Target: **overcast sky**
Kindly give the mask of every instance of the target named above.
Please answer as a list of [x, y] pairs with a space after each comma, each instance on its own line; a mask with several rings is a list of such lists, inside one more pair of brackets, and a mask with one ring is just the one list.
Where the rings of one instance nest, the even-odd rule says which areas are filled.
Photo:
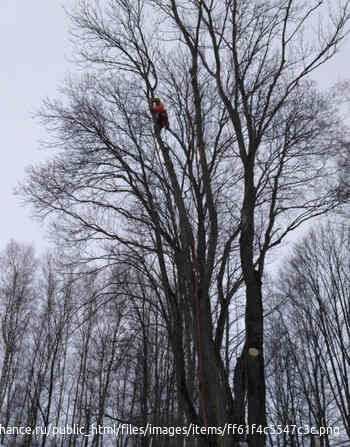
[[[72, 6], [76, 0], [0, 0], [0, 55], [1, 59], [0, 82], [0, 96], [1, 100], [0, 115], [1, 147], [0, 180], [1, 215], [0, 224], [0, 249], [3, 249], [9, 239], [33, 243], [38, 247], [45, 247], [43, 227], [30, 219], [29, 209], [21, 206], [18, 199], [13, 196], [13, 188], [25, 177], [25, 167], [32, 163], [38, 162], [44, 158], [44, 153], [38, 150], [38, 141], [44, 134], [38, 123], [31, 117], [38, 109], [44, 97], [58, 97], [58, 89], [65, 77], [74, 67], [68, 62], [71, 51], [68, 32], [69, 22], [62, 6]], [[323, 89], [340, 80], [350, 78], [350, 45], [349, 40], [335, 58], [320, 69], [315, 77]]]

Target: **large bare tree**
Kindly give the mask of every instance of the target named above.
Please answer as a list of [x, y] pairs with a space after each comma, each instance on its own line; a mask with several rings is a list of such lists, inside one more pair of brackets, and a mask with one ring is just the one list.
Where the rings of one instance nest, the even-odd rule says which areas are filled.
[[[40, 114], [52, 137], [50, 146], [59, 150], [47, 164], [32, 168], [23, 192], [41, 216], [52, 216], [51, 222], [59, 241], [85, 249], [81, 261], [98, 260], [103, 264], [119, 264], [121, 269], [132, 268], [156, 294], [160, 311], [165, 322], [173, 353], [179, 401], [188, 421], [198, 425], [224, 427], [226, 423], [245, 423], [245, 397], [248, 402], [248, 424], [262, 427], [266, 424], [263, 342], [262, 276], [269, 252], [304, 221], [328, 212], [338, 204], [334, 191], [335, 173], [329, 161], [338, 124], [332, 103], [318, 92], [309, 75], [332, 56], [347, 33], [350, 8], [349, 1], [325, 2], [282, 0], [272, 1], [245, 1], [113, 0], [102, 6], [97, 2], [85, 0], [72, 15], [79, 62], [85, 67], [85, 75], [67, 82], [64, 100], [46, 102]], [[245, 341], [235, 366], [222, 359], [228, 347], [233, 300], [243, 283], [245, 287]], [[148, 104], [156, 96], [160, 96], [169, 109], [170, 132], [154, 127]], [[201, 440], [209, 445], [227, 446], [242, 437], [227, 433], [223, 437], [205, 433]], [[265, 435], [255, 432], [248, 435], [249, 447], [265, 445]], [[200, 393], [194, 393], [191, 387], [194, 372]], [[191, 338], [185, 337], [185, 327], [191, 327]], [[197, 353], [194, 365], [191, 355], [192, 348]]]

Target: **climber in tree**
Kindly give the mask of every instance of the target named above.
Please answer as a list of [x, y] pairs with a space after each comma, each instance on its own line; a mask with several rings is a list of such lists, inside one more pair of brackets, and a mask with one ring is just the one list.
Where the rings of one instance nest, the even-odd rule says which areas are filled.
[[164, 128], [168, 129], [169, 127], [167, 111], [162, 103], [159, 98], [153, 98], [155, 99], [150, 102], [151, 111], [155, 118], [157, 126], [159, 126], [160, 129]]

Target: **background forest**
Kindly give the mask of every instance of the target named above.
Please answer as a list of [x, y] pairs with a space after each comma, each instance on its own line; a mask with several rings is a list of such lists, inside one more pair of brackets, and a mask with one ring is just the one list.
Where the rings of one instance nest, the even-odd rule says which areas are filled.
[[[104, 2], [83, 0], [71, 15], [77, 70], [65, 83], [60, 99], [46, 100], [37, 115], [47, 130], [48, 161], [30, 168], [17, 192], [48, 225], [57, 248], [36, 258], [33, 248], [11, 240], [1, 255], [0, 270], [1, 369], [0, 374], [0, 443], [11, 446], [168, 446], [331, 447], [350, 445], [350, 238], [348, 215], [350, 159], [348, 131], [343, 113], [350, 87], [345, 83], [322, 94], [310, 75], [333, 56], [350, 29], [350, 2], [211, 0], [112, 0]], [[196, 436], [132, 436], [90, 431], [90, 437], [66, 428], [120, 425], [222, 427], [228, 424], [282, 428], [281, 433], [242, 432]], [[157, 127], [149, 104], [158, 96], [168, 109], [170, 130]], [[7, 432], [2, 427], [41, 427], [41, 431], [23, 436]], [[301, 228], [305, 237], [287, 254], [283, 248]], [[62, 427], [54, 437], [48, 427]]]

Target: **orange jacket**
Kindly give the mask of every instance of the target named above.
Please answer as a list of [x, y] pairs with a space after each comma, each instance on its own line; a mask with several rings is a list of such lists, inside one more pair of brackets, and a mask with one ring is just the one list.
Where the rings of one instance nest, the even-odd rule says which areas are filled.
[[164, 106], [161, 102], [159, 103], [157, 105], [157, 103], [152, 107], [152, 111], [158, 115], [159, 115], [163, 112], [165, 112], [165, 108]]

